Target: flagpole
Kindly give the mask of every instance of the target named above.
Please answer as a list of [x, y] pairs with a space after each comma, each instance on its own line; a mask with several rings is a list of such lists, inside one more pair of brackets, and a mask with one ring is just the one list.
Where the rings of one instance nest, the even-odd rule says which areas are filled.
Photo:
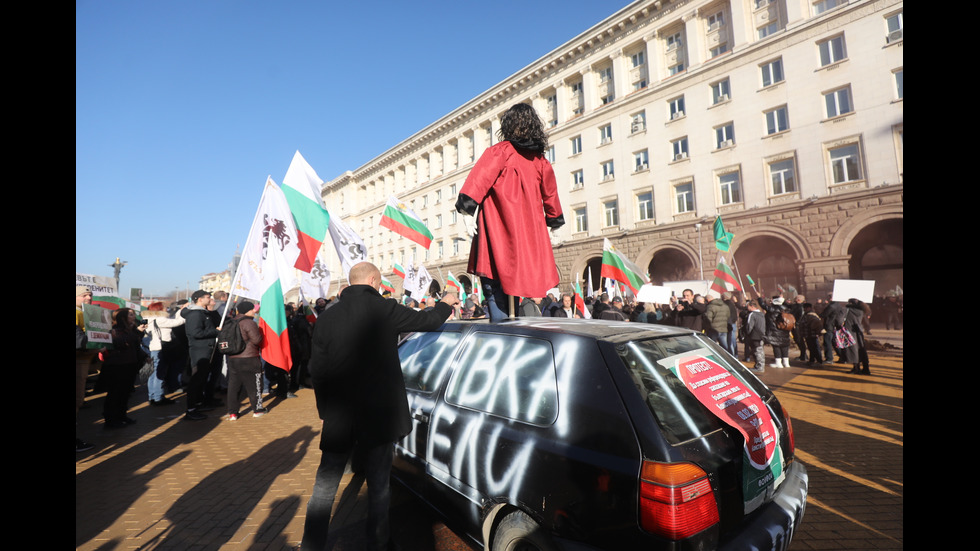
[[[232, 282], [231, 287], [230, 298], [241, 295], [234, 292], [238, 283], [240, 283], [242, 273], [241, 266], [246, 257], [250, 242], [247, 240], [243, 249], [243, 253], [239, 259], [238, 265], [236, 266], [235, 277]], [[259, 218], [264, 198], [269, 187], [271, 175], [267, 179], [266, 183], [263, 189], [253, 221], [249, 231], [248, 238], [251, 238], [254, 234], [254, 230], [259, 226]], [[222, 327], [231, 306], [226, 302], [225, 308], [222, 314], [218, 327]], [[215, 351], [218, 346], [213, 346], [211, 358], [213, 360]], [[218, 338], [216, 335], [215, 340], [215, 345], [217, 345]]]

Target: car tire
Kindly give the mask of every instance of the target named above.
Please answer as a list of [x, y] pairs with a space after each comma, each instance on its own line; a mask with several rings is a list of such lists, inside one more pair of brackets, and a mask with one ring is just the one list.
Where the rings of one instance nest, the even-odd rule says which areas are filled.
[[521, 511], [515, 511], [506, 515], [499, 523], [494, 533], [493, 542], [491, 551], [556, 551], [557, 549], [544, 529], [525, 513]]

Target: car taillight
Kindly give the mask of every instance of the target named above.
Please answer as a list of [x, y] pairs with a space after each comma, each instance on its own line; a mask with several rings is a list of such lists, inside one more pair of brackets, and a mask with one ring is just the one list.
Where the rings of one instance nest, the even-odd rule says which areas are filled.
[[785, 407], [781, 405], [782, 411], [785, 421], [788, 437], [789, 449], [787, 455], [789, 457], [793, 457], [795, 450], [795, 438], [790, 417]]
[[689, 463], [659, 463], [644, 461], [641, 472], [640, 491], [640, 513], [641, 527], [648, 532], [671, 539], [677, 540], [689, 537], [719, 522], [719, 514], [717, 504], [705, 471], [696, 465]]

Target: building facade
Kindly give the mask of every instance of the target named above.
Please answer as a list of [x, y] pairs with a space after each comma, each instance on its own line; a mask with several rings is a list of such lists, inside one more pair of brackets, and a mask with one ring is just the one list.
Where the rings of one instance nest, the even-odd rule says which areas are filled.
[[[876, 279], [876, 292], [903, 285], [903, 2], [894, 0], [648, 0], [634, 2], [360, 167], [324, 184], [324, 202], [365, 240], [370, 260], [390, 275], [394, 263], [422, 262], [441, 283], [450, 271], [468, 286], [465, 270], [470, 241], [454, 205], [465, 178], [480, 154], [497, 140], [501, 115], [515, 102], [533, 104], [549, 130], [549, 158], [556, 174], [566, 223], [552, 237], [564, 291], [591, 271], [597, 288], [604, 237], [648, 272], [653, 283], [710, 278], [719, 256], [713, 244], [712, 222], [719, 214], [735, 238], [728, 262], [768, 295], [780, 287], [819, 295], [831, 291], [835, 279]], [[436, 236], [427, 251], [378, 225], [386, 201], [392, 194], [411, 206]]]

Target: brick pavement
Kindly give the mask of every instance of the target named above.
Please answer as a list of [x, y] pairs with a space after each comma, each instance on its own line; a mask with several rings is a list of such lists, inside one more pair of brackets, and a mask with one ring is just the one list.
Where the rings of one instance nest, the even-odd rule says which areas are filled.
[[[76, 549], [284, 550], [300, 544], [305, 509], [319, 457], [318, 424], [312, 390], [300, 390], [298, 398], [269, 402], [270, 414], [258, 419], [247, 415], [235, 422], [221, 420], [218, 409], [205, 422], [181, 421], [182, 406], [148, 407], [145, 389], [138, 389], [130, 403], [135, 425], [115, 431], [103, 431], [101, 421], [101, 394], [90, 397], [79, 416], [76, 434], [96, 445], [93, 450], [76, 454]], [[903, 351], [872, 352], [872, 376], [849, 375], [845, 366], [768, 370], [760, 377], [773, 388], [792, 417], [798, 456], [810, 473], [810, 492], [806, 516], [789, 549], [903, 549]], [[393, 484], [392, 531], [406, 551], [470, 551], [474, 549]], [[331, 537], [336, 551], [360, 549], [367, 490], [349, 474], [336, 508]], [[902, 333], [877, 330], [872, 338], [902, 344]]]

